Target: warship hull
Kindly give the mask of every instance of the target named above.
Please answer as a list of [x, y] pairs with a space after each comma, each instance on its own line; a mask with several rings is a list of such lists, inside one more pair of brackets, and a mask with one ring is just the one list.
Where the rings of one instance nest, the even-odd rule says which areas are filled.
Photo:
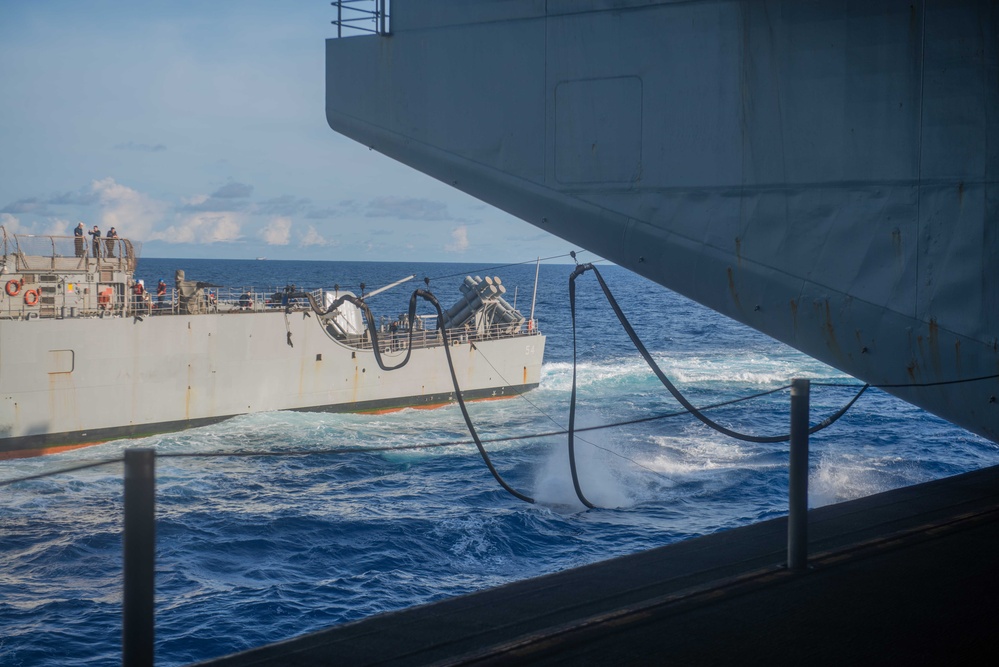
[[999, 4], [986, 0], [872, 1], [868, 2], [747, 0], [674, 2], [665, 0], [511, 0], [503, 1], [395, 0], [374, 35], [327, 39], [327, 120], [332, 129], [612, 261], [985, 437], [999, 442], [999, 36]]
[[[147, 435], [216, 422], [239, 414], [278, 410], [334, 411], [373, 411], [444, 404], [456, 398], [443, 346], [414, 349], [408, 365], [389, 373], [380, 369], [371, 349], [355, 349], [329, 337], [311, 313], [272, 311], [130, 317], [0, 320], [0, 459], [47, 453], [117, 438]], [[499, 398], [524, 392], [538, 385], [546, 337], [535, 333], [492, 340], [456, 341], [450, 347], [459, 384], [465, 398]], [[382, 354], [386, 365], [396, 365], [405, 352], [388, 351]]]

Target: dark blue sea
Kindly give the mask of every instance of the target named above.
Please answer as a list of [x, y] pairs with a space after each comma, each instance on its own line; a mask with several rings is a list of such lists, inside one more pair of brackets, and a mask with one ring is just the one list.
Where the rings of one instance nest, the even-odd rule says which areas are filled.
[[[488, 445], [493, 461], [510, 484], [540, 502], [526, 505], [497, 486], [472, 444], [400, 452], [336, 453], [347, 449], [467, 440], [468, 435], [457, 407], [377, 415], [272, 413], [243, 416], [218, 425], [138, 440], [118, 441], [59, 455], [0, 462], [0, 481], [122, 455], [125, 447], [155, 447], [159, 452], [316, 451], [295, 457], [159, 459], [157, 466], [156, 660], [159, 665], [181, 665], [261, 645], [367, 616], [496, 586], [782, 515], [787, 505], [787, 444], [760, 445], [727, 439], [686, 415], [581, 434], [577, 445], [581, 487], [599, 509], [584, 511], [572, 490], [564, 436], [536, 437]], [[120, 660], [122, 580], [122, 465], [114, 464], [0, 487], [0, 666], [117, 665]], [[856, 382], [848, 376], [615, 266], [600, 269], [658, 363], [695, 404], [715, 403], [780, 387], [796, 376], [834, 384]], [[811, 438], [810, 506], [826, 505], [999, 463], [999, 447], [881, 392], [871, 389], [839, 422]], [[145, 259], [138, 270], [148, 286], [182, 268], [189, 278], [265, 292], [286, 285], [370, 290], [415, 273], [416, 281], [370, 299], [375, 314], [397, 317], [424, 276], [447, 308], [463, 275], [500, 275], [520, 310], [530, 312], [534, 263], [491, 270], [487, 265]], [[580, 361], [577, 426], [592, 426], [674, 412], [678, 407], [634, 350], [589, 273], [578, 281]], [[572, 374], [567, 264], [541, 264], [536, 315], [548, 338], [540, 388], [519, 399], [469, 404], [472, 416], [483, 438], [542, 433], [566, 427]], [[711, 413], [728, 427], [760, 435], [787, 432], [789, 396], [786, 391]], [[816, 422], [849, 400], [855, 388], [812, 386], [812, 416]]]

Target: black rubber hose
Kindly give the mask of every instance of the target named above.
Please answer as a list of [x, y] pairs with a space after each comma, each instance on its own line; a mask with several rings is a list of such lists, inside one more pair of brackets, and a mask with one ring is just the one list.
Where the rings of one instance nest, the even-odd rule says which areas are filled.
[[458, 382], [450, 350], [450, 344], [444, 324], [444, 314], [439, 302], [433, 294], [423, 289], [418, 289], [414, 293], [410, 304], [414, 303], [417, 296], [431, 303], [437, 312], [438, 320], [438, 328], [443, 338], [444, 346], [457, 402], [460, 408], [467, 427], [478, 449], [483, 460], [498, 483], [513, 496], [528, 503], [535, 503], [535, 499], [517, 491], [508, 485], [493, 465], [475, 429], [467, 410]]
[[575, 277], [581, 273], [578, 266], [569, 280], [569, 292], [572, 327], [573, 353], [573, 369], [567, 442], [570, 471], [574, 489], [578, 499], [588, 508], [592, 509], [596, 507], [587, 500], [582, 491], [579, 483], [575, 459], [574, 442], [577, 383], [577, 352], [576, 329], [575, 286]]
[[[287, 299], [306, 298], [314, 311], [320, 317], [335, 311], [345, 302], [349, 302], [360, 308], [364, 313], [375, 359], [378, 366], [385, 371], [390, 371], [398, 369], [406, 365], [410, 361], [414, 331], [412, 324], [415, 320], [417, 299], [415, 291], [411, 297], [408, 312], [410, 324], [408, 334], [408, 343], [405, 357], [402, 361], [394, 366], [388, 366], [383, 362], [375, 319], [369, 307], [363, 299], [352, 295], [346, 294], [337, 298], [329, 307], [324, 308], [317, 303], [314, 296], [307, 292], [295, 292], [287, 295]], [[289, 305], [286, 309], [290, 309]]]
[[[685, 398], [657, 365], [621, 309], [596, 267], [591, 264], [577, 265], [570, 279], [570, 286], [577, 277], [589, 270], [593, 271], [608, 301], [636, 348], [665, 387], [683, 407], [698, 419], [715, 430], [736, 439], [757, 443], [777, 443], [790, 441], [790, 434], [775, 436], [756, 436], [740, 433], [727, 428], [715, 422], [701, 412]], [[865, 384], [854, 398], [834, 414], [808, 430], [809, 434], [815, 433], [837, 421], [860, 397], [870, 386]], [[570, 435], [572, 426], [570, 421]]]
[[[534, 499], [517, 491], [508, 485], [493, 465], [476, 431], [469, 414], [459, 386], [450, 350], [450, 344], [444, 324], [444, 315], [442, 307], [434, 295], [427, 290], [416, 289], [411, 296], [408, 310], [410, 323], [415, 322], [417, 298], [421, 298], [430, 303], [436, 309], [438, 326], [442, 339], [457, 402], [460, 408], [467, 427], [483, 460], [498, 483], [513, 496], [528, 503], [535, 503]], [[382, 362], [378, 341], [378, 335], [370, 309], [364, 300], [350, 295], [344, 295], [335, 300], [329, 307], [323, 309], [309, 292], [296, 292], [288, 295], [288, 298], [307, 298], [314, 311], [320, 316], [333, 312], [345, 302], [349, 301], [363, 310], [366, 318], [376, 360], [380, 368], [385, 371], [391, 371], [400, 368], [408, 363], [412, 349], [413, 326], [409, 331], [409, 343], [406, 355], [402, 362], [394, 366], [388, 367]]]

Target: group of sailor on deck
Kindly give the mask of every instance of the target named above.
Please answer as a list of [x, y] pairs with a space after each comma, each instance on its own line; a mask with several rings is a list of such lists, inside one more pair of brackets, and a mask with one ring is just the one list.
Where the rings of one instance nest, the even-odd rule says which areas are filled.
[[[145, 311], [150, 313], [151, 309], [151, 302], [150, 295], [146, 292], [143, 279], [138, 279], [132, 286], [132, 293], [133, 309], [137, 312]], [[163, 279], [160, 279], [156, 287], [157, 308], [162, 308], [166, 298], [167, 286]]]
[[[74, 231], [75, 249], [77, 258], [86, 256], [86, 245], [84, 237], [84, 223], [80, 221]], [[105, 237], [105, 245], [106, 249], [105, 256], [109, 258], [115, 258], [114, 251], [115, 242], [118, 237], [115, 227], [111, 226]], [[101, 232], [98, 226], [94, 225], [92, 230], [85, 233], [92, 236], [92, 253], [95, 258], [101, 256]]]

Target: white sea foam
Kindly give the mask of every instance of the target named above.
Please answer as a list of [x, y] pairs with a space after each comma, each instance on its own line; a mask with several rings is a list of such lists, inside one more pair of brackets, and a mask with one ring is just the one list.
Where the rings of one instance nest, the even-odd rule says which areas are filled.
[[863, 497], [924, 481], [914, 475], [915, 471], [909, 467], [905, 460], [897, 456], [887, 456], [873, 457], [848, 453], [827, 453], [821, 457], [818, 464], [809, 474], [809, 506], [818, 507]]
[[711, 470], [745, 467], [744, 460], [749, 456], [736, 441], [724, 440], [707, 435], [708, 436], [652, 436], [651, 440], [658, 447], [649, 456], [646, 464], [658, 472], [674, 476], [684, 476]]
[[[641, 359], [635, 360], [627, 360], [623, 359], [613, 362], [591, 363], [581, 363], [577, 365], [577, 388], [606, 384], [610, 382], [638, 378], [649, 373], [648, 368]], [[558, 391], [570, 391], [572, 384], [572, 364], [561, 362], [545, 363], [542, 367], [542, 380], [541, 385], [543, 389]]]
[[[708, 355], [658, 353], [653, 355], [663, 372], [677, 385], [733, 385], [760, 388], [769, 388], [786, 384], [794, 377], [806, 377], [818, 379], [849, 379], [842, 373], [805, 355], [795, 354], [772, 357], [762, 355], [730, 354], [723, 353]], [[583, 388], [598, 386], [602, 389], [614, 384], [635, 383], [659, 386], [659, 381], [646, 363], [636, 355], [610, 358], [597, 362], [584, 362], [577, 365], [577, 388]], [[570, 391], [572, 382], [572, 363], [552, 362], [543, 365], [542, 388], [558, 391]]]
[[[619, 446], [612, 439], [588, 434], [584, 440], [577, 439], [574, 449], [578, 481], [581, 491], [588, 501], [601, 508], [622, 508], [631, 506], [642, 499], [636, 495], [635, 481], [642, 474], [631, 461], [616, 455]], [[567, 447], [553, 447], [539, 463], [535, 478], [535, 500], [549, 506], [582, 509], [582, 505], [573, 487]]]

